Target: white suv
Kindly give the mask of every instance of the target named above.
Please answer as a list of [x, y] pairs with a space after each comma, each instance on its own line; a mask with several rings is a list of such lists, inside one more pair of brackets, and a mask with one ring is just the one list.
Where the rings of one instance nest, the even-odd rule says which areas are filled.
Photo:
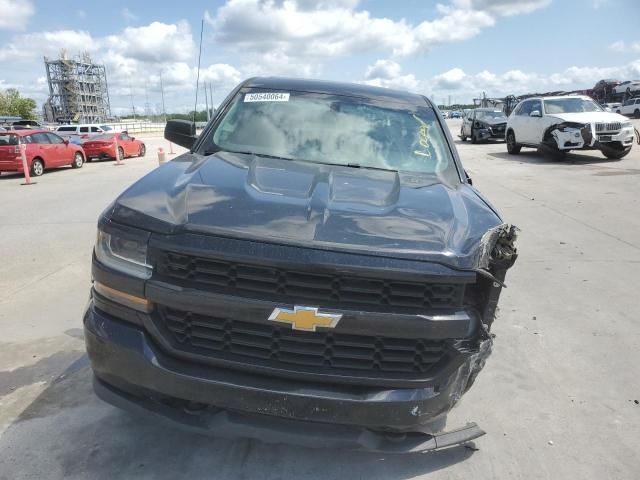
[[631, 98], [626, 101], [620, 106], [615, 109], [616, 113], [629, 116], [633, 116], [636, 118], [640, 118], [640, 98]]
[[93, 136], [108, 133], [114, 131], [112, 127], [106, 125], [90, 124], [77, 124], [73, 125], [62, 125], [57, 127], [55, 131], [57, 134], [65, 138], [73, 137], [83, 139]]
[[607, 158], [619, 159], [627, 155], [631, 148], [634, 138], [634, 130], [630, 121], [622, 115], [605, 111], [588, 96], [560, 96], [532, 98], [521, 101], [510, 115], [507, 122], [506, 137], [507, 149], [510, 154], [516, 154], [520, 152], [521, 147], [541, 148], [559, 157], [571, 150], [584, 149], [599, 149]]

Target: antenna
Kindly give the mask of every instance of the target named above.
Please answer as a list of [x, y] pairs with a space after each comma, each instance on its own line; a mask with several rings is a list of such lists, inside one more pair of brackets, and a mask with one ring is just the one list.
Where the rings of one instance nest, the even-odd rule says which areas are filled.
[[200, 68], [202, 48], [202, 43], [204, 24], [204, 18], [201, 21], [201, 28], [200, 41], [198, 61], [197, 78], [196, 86], [195, 101], [193, 117], [193, 121], [195, 125], [197, 109], [198, 92], [199, 82]]

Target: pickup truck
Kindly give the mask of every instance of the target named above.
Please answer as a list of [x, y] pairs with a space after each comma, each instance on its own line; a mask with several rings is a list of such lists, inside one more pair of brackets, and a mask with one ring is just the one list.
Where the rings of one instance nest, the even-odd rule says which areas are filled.
[[362, 85], [269, 77], [249, 79], [234, 89], [198, 138], [193, 123], [176, 120], [167, 123], [165, 138], [190, 150], [146, 175], [121, 194], [100, 216], [93, 258], [91, 298], [84, 316], [84, 332], [98, 397], [124, 409], [155, 414], [196, 431], [302, 445], [393, 452], [420, 452], [466, 442], [485, 433], [475, 424], [444, 432], [446, 414], [472, 385], [492, 350], [491, 328], [507, 271], [516, 260], [516, 228], [506, 223], [493, 207], [471, 184], [456, 153], [454, 141], [433, 103], [421, 95]]

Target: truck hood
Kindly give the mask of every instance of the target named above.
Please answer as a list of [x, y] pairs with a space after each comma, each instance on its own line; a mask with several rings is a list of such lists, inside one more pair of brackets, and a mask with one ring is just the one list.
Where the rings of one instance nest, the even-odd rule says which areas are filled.
[[112, 221], [165, 234], [189, 232], [308, 247], [356, 252], [393, 257], [428, 260], [459, 268], [472, 268], [482, 236], [491, 228], [503, 223], [497, 213], [467, 184], [448, 185], [435, 175], [411, 174], [301, 162], [221, 152], [208, 157], [187, 153], [153, 171], [121, 194], [107, 214]]
[[553, 114], [552, 116], [566, 122], [586, 123], [599, 123], [626, 122], [629, 120], [622, 115], [610, 112], [581, 112], [579, 113], [573, 113]]

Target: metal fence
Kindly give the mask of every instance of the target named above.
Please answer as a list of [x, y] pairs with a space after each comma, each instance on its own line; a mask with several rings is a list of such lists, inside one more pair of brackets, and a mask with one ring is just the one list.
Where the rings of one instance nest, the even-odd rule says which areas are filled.
[[136, 122], [129, 122], [125, 123], [105, 123], [103, 124], [109, 126], [116, 131], [126, 131], [131, 134], [135, 133], [158, 132], [163, 132], [165, 127], [165, 123], [163, 122], [156, 123], [144, 122], [134, 123]]

